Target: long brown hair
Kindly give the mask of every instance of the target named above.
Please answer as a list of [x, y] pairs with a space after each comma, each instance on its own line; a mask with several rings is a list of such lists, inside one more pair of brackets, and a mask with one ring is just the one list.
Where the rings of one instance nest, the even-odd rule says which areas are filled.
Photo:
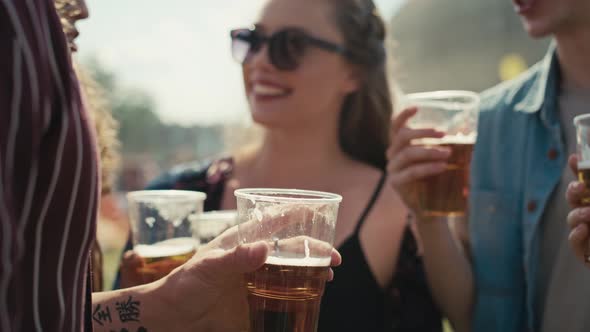
[[390, 121], [393, 111], [393, 98], [388, 79], [388, 57], [386, 49], [386, 27], [372, 0], [331, 0], [334, 11], [334, 19], [344, 38], [344, 45], [350, 53], [350, 61], [357, 67], [360, 82], [359, 89], [346, 97], [340, 117], [339, 134], [340, 145], [345, 152], [353, 158], [384, 170], [387, 162], [385, 154], [389, 143], [389, 135]]

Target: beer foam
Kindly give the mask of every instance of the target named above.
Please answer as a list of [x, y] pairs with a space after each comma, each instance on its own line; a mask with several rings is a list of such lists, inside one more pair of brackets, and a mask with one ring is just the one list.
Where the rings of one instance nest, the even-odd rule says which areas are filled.
[[586, 169], [590, 169], [590, 160], [586, 160], [582, 161], [579, 161], [577, 165], [578, 169], [581, 170]]
[[196, 241], [191, 238], [178, 238], [164, 241], [154, 244], [150, 245], [140, 244], [135, 246], [134, 250], [140, 257], [147, 258], [166, 257], [184, 255], [191, 252], [195, 250], [196, 246]]
[[426, 138], [415, 140], [414, 141], [419, 144], [428, 145], [456, 144], [474, 144], [476, 140], [477, 136], [475, 133], [472, 133], [467, 135], [462, 134], [452, 135], [447, 135], [441, 138]]
[[268, 256], [265, 264], [274, 265], [292, 266], [305, 267], [325, 267], [330, 266], [331, 257], [315, 257], [295, 258], [291, 258], [272, 256]]

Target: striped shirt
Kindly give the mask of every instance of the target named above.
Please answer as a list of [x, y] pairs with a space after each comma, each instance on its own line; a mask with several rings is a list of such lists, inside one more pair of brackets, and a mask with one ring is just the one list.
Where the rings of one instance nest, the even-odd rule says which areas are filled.
[[85, 325], [84, 309], [87, 304], [87, 270], [89, 262], [89, 249], [94, 239], [98, 193], [97, 160], [94, 138], [83, 108], [76, 78], [73, 73], [64, 35], [52, 0], [0, 0], [0, 327], [0, 331], [82, 331]]

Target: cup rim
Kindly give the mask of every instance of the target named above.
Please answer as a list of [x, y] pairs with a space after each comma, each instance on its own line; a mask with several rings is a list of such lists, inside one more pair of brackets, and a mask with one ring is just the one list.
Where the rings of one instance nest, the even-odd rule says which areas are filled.
[[223, 221], [228, 220], [233, 218], [237, 218], [238, 211], [235, 209], [231, 209], [233, 210], [219, 210], [205, 211], [199, 215], [198, 219], [201, 220], [205, 220], [209, 221], [214, 220], [219, 220]]
[[140, 190], [138, 191], [131, 191], [126, 194], [128, 200], [131, 200], [140, 202], [151, 201], [155, 199], [164, 198], [169, 198], [180, 201], [187, 201], [191, 200], [200, 201], [204, 201], [207, 196], [205, 193], [196, 191], [180, 190]]
[[[238, 198], [268, 202], [281, 203], [297, 203], [316, 204], [339, 203], [343, 200], [341, 195], [328, 192], [307, 190], [295, 189], [260, 188], [244, 188], [242, 189], [238, 189], [234, 191], [234, 195]], [[277, 196], [275, 195], [287, 194], [302, 197], [289, 197]]]
[[407, 104], [410, 101], [420, 101], [435, 100], [452, 98], [461, 97], [468, 99], [465, 103], [461, 103], [466, 106], [473, 107], [478, 105], [481, 101], [480, 95], [475, 92], [466, 90], [439, 90], [435, 91], [419, 92], [404, 95], [402, 98]]
[[[586, 120], [589, 120], [590, 118], [590, 113], [586, 113], [588, 114], [582, 114], [575, 117], [574, 116], [573, 124], [574, 122], [574, 126], [576, 126], [583, 125], [579, 122]], [[585, 126], [590, 126], [590, 124], [589, 124]]]

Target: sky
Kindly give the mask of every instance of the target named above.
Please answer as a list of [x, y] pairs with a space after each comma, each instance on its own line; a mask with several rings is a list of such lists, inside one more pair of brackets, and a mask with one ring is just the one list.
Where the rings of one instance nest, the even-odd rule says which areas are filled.
[[[164, 122], [191, 125], [196, 124], [207, 125], [242, 121], [248, 117], [247, 106], [243, 91], [241, 68], [231, 58], [229, 36], [230, 29], [251, 24], [255, 19], [263, 0], [96, 0], [87, 0], [91, 18], [77, 23], [81, 34], [77, 41], [79, 50], [78, 58], [94, 57], [108, 69], [116, 74], [123, 87], [144, 90], [153, 97], [157, 106], [157, 111]], [[385, 18], [391, 18], [404, 0], [375, 0]]]

